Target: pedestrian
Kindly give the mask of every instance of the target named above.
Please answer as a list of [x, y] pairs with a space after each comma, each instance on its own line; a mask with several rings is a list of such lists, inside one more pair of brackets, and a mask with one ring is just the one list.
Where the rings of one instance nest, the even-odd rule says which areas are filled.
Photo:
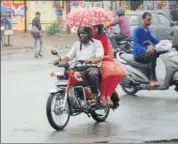
[[[40, 19], [41, 14], [40, 12], [36, 12], [36, 15], [32, 22], [32, 28], [31, 33], [33, 37], [33, 46], [35, 53], [35, 58], [39, 57], [37, 56], [43, 57], [42, 52], [41, 54], [42, 50], [43, 43], [42, 36], [42, 31]], [[37, 44], [38, 40], [40, 45], [39, 49], [38, 50]]]
[[173, 21], [178, 21], [178, 5], [176, 6], [174, 6], [172, 12], [171, 10], [171, 14], [170, 14]]

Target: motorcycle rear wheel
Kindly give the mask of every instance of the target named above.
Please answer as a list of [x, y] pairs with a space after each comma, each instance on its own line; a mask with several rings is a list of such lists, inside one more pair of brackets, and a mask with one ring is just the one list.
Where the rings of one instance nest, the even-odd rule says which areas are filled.
[[112, 108], [113, 110], [118, 108], [119, 107], [119, 103], [120, 99], [118, 93], [116, 91], [112, 94], [111, 99], [111, 100], [113, 104], [114, 105], [110, 106], [111, 110]]
[[[55, 94], [51, 94], [48, 99], [47, 101], [46, 108], [46, 113], [48, 121], [51, 126], [52, 127], [56, 130], [59, 131], [64, 129], [68, 123], [70, 118], [70, 110], [69, 103], [70, 105], [69, 101], [66, 101], [66, 105], [65, 110], [63, 110], [60, 108], [59, 108], [61, 104], [56, 105], [56, 102], [55, 105], [54, 110], [52, 108], [53, 100], [57, 97], [58, 102], [59, 100], [63, 100], [63, 96], [59, 93]], [[53, 110], [54, 112], [54, 114], [58, 116], [57, 117], [58, 119], [62, 115], [64, 111], [67, 111], [67, 117], [62, 125], [61, 125], [56, 122], [54, 117], [52, 113], [53, 113]]]
[[93, 119], [97, 122], [104, 122], [107, 118], [110, 112], [110, 107], [106, 107], [102, 109], [106, 112], [105, 113], [102, 117], [100, 114], [96, 113], [96, 111], [92, 112], [91, 115]]

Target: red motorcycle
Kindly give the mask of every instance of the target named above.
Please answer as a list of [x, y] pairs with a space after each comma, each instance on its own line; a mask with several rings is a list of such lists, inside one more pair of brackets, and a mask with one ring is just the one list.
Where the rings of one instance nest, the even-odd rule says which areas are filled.
[[[119, 97], [117, 93], [118, 92], [114, 92], [112, 96], [111, 95], [112, 105], [110, 106], [104, 106], [106, 107], [101, 106], [99, 102], [100, 96], [100, 94], [99, 94], [93, 98], [91, 95], [91, 91], [88, 83], [85, 79], [83, 72], [88, 68], [90, 67], [94, 67], [97, 65], [91, 64], [87, 64], [83, 62], [85, 61], [78, 61], [73, 64], [74, 65], [69, 65], [69, 63], [67, 62], [63, 62], [55, 63], [54, 65], [58, 67], [58, 71], [54, 73], [53, 71], [50, 76], [57, 77], [57, 81], [56, 88], [50, 91], [50, 95], [47, 101], [46, 110], [47, 117], [50, 124], [55, 130], [63, 130], [68, 123], [70, 118], [70, 116], [75, 116], [80, 114], [83, 113], [87, 114], [89, 118], [91, 116], [94, 120], [98, 122], [102, 122], [106, 120], [109, 114], [110, 110], [110, 108], [115, 109], [119, 106]], [[59, 58], [58, 52], [55, 50], [51, 50], [52, 54], [58, 56]], [[99, 112], [102, 111], [102, 113]]]

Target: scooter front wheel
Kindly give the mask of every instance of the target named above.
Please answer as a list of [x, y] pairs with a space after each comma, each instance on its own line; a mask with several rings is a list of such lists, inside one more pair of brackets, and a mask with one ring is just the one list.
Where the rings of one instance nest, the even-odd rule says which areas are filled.
[[[68, 123], [70, 118], [70, 110], [69, 103], [70, 105], [69, 101], [66, 101], [66, 104], [64, 109], [61, 107], [64, 100], [64, 96], [62, 94], [58, 93], [56, 94], [51, 94], [48, 99], [47, 101], [46, 108], [46, 113], [48, 120], [48, 121], [53, 128], [58, 131], [64, 129]], [[66, 116], [66, 117], [63, 116], [67, 115]]]
[[137, 86], [131, 85], [130, 88], [122, 86], [121, 86], [124, 92], [130, 95], [135, 95], [138, 91], [139, 90], [135, 87]]

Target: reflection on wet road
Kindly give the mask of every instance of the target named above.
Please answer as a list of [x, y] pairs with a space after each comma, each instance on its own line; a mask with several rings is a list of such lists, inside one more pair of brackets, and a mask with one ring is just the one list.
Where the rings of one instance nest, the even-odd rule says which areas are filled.
[[54, 142], [58, 143], [71, 142], [108, 143], [117, 142], [139, 142], [153, 140], [170, 139], [174, 139], [178, 138], [178, 113], [177, 109], [178, 103], [178, 93], [174, 92], [172, 88], [166, 91], [155, 91], [151, 92], [145, 91], [140, 92], [135, 96], [129, 96], [124, 94], [120, 87], [117, 88], [121, 96], [120, 108], [111, 112], [106, 122], [102, 123], [97, 123], [92, 119], [83, 114], [76, 117], [71, 118], [67, 127], [62, 132], [55, 132], [48, 123], [46, 116], [46, 101], [49, 93], [48, 92], [53, 86], [55, 84], [55, 80], [49, 76], [49, 73], [55, 69], [53, 66], [48, 64], [51, 59], [41, 59], [39, 60], [31, 60], [1, 61], [2, 71], [1, 75], [2, 83], [1, 87], [2, 91], [1, 95], [2, 119], [1, 126], [2, 124], [2, 142]]

